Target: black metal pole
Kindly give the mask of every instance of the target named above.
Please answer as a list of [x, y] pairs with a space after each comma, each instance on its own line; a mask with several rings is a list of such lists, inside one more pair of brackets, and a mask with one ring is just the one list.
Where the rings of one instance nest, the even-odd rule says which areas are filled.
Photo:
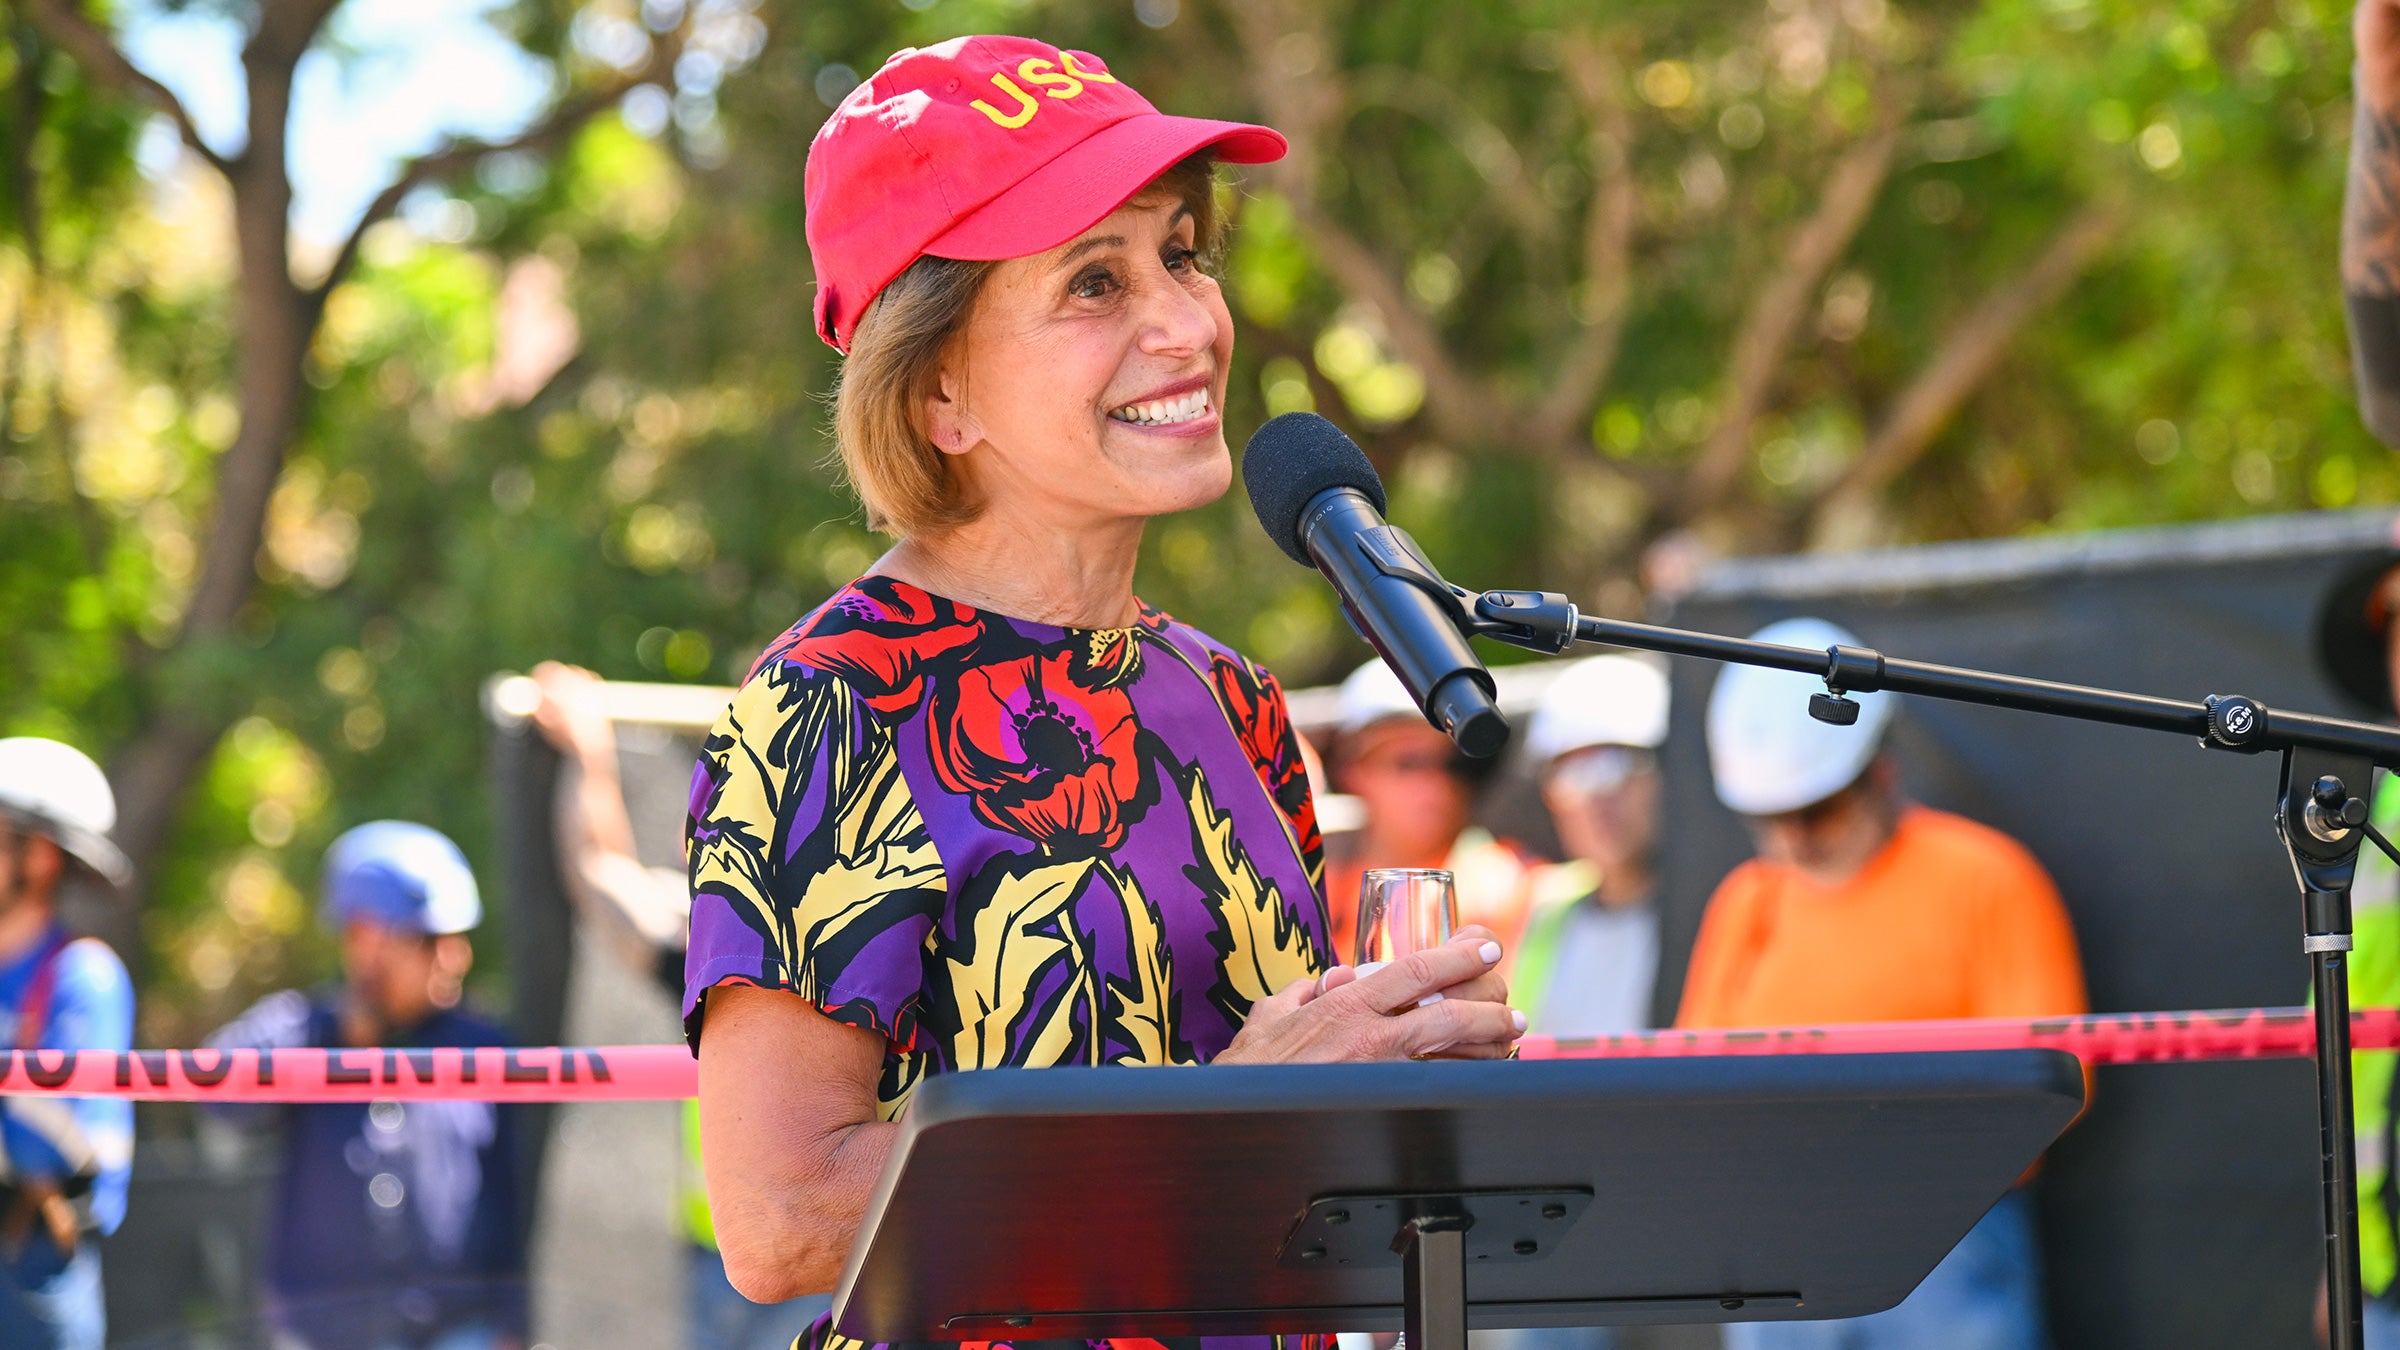
[[[2310, 951], [2315, 997], [2321, 1157], [2331, 1350], [2363, 1350], [2363, 1307], [2359, 1249], [2359, 1225], [2352, 1092], [2347, 979], [2348, 905], [2346, 895], [2311, 891], [2306, 898], [2313, 917], [2321, 898], [2339, 903], [2343, 949], [2317, 949]], [[2320, 940], [2312, 921], [2310, 941]]]
[[1405, 1350], [1466, 1350], [1465, 1220], [1454, 1216], [1425, 1216], [1411, 1219], [1402, 1230]]
[[[1890, 691], [2195, 736], [2223, 748], [2256, 751], [2299, 746], [2367, 756], [2383, 767], [2400, 769], [2400, 729], [2268, 708], [2249, 699], [2234, 700], [2255, 713], [2255, 726], [2237, 731], [2222, 726], [2214, 706], [2222, 700], [2183, 701], [1888, 657], [1867, 648], [1841, 648], [1830, 651], [1785, 646], [1576, 614], [1573, 620], [1573, 638], [1584, 642], [1786, 670], [1831, 678], [1828, 682], [1844, 692]], [[1517, 617], [1504, 608], [1484, 618], [1506, 624]], [[1481, 632], [1505, 641], [1511, 636], [1487, 626]]]

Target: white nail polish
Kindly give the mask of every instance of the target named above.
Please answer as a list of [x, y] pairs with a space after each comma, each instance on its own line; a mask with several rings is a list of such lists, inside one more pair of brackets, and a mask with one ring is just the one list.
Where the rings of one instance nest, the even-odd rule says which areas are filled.
[[1511, 1009], [1513, 1026], [1517, 1032], [1521, 1033], [1525, 1032], [1528, 1026], [1528, 1019], [1526, 1013], [1521, 1010]]
[[1431, 1006], [1445, 1000], [1445, 995], [1439, 992], [1435, 992], [1422, 997], [1417, 1001], [1416, 1006], [1422, 1008]]
[[1362, 979], [1373, 974], [1382, 969], [1390, 963], [1381, 961], [1374, 961], [1365, 963], [1356, 967], [1357, 974]]
[[1502, 953], [1501, 945], [1496, 941], [1485, 941], [1479, 949], [1479, 954], [1484, 962], [1492, 965], [1500, 960]]

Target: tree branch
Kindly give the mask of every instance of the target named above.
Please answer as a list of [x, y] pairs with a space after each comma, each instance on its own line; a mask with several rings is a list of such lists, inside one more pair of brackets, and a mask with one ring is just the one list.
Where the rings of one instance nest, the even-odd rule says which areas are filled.
[[162, 83], [139, 69], [115, 44], [108, 31], [81, 10], [74, 0], [22, 0], [24, 15], [53, 42], [71, 54], [96, 79], [146, 103], [172, 121], [186, 147], [220, 173], [231, 175], [231, 163], [204, 142], [193, 120], [179, 98]]
[[268, 0], [260, 6], [258, 25], [246, 47], [245, 59], [271, 62], [287, 70], [295, 67], [341, 0]]
[[374, 226], [393, 216], [407, 196], [420, 187], [447, 180], [499, 154], [553, 148], [569, 139], [592, 119], [619, 103], [634, 89], [653, 80], [654, 72], [672, 69], [682, 46], [684, 27], [654, 37], [649, 58], [639, 67], [603, 87], [561, 102], [547, 117], [515, 136], [501, 141], [453, 141], [408, 162], [370, 204], [339, 247], [324, 277], [306, 294], [309, 305], [317, 308], [353, 267], [365, 237]]
[[1557, 232], [1556, 212], [1541, 199], [1518, 151], [1505, 132], [1453, 88], [1423, 73], [1389, 65], [1358, 70], [1349, 77], [1350, 112], [1375, 105], [1390, 108], [1415, 118], [1450, 140], [1492, 193], [1492, 202], [1519, 234], [1535, 246], [1547, 241]]
[[2086, 204], [2059, 228], [2030, 267], [1996, 285], [1946, 334], [1931, 358], [1894, 401], [1890, 414], [1844, 473], [1827, 490], [1814, 514], [1813, 534], [1861, 510], [1922, 458], [1961, 406], [1999, 365], [2013, 339], [2031, 318], [2060, 299], [2101, 254], [2123, 222], [2124, 204], [2111, 197]]
[[1754, 300], [1737, 331], [1729, 361], [1728, 385], [1717, 423], [1695, 459], [1686, 490], [1683, 514], [1687, 520], [1715, 509], [1732, 492], [1747, 457], [1751, 429], [1774, 391], [1783, 363], [1826, 273], [1841, 258], [1880, 194], [1901, 139], [1900, 126], [1908, 110], [1906, 100], [1892, 99], [1881, 127], [1840, 155], [1827, 177], [1816, 211], [1789, 237], [1780, 268]]
[[1525, 432], [1530, 446], [1546, 452], [1562, 446], [1572, 435], [1614, 367], [1628, 310], [1631, 254], [1638, 222], [1638, 187], [1631, 169], [1632, 123], [1624, 98], [1623, 65], [1607, 47], [1587, 33], [1575, 33], [1566, 43], [1568, 82], [1590, 122], [1589, 139], [1597, 180], [1584, 233], [1581, 285], [1589, 290], [1581, 308], [1582, 331], [1556, 365], [1549, 393], [1534, 411]]
[[1457, 445], [1484, 442], [1506, 434], [1513, 409], [1487, 393], [1452, 357], [1433, 324], [1409, 303], [1403, 284], [1366, 243], [1337, 223], [1318, 198], [1316, 165], [1348, 104], [1347, 84], [1336, 71], [1311, 71], [1308, 78], [1293, 78], [1285, 53], [1305, 48], [1322, 64], [1334, 51], [1316, 7], [1275, 0], [1225, 0], [1260, 107], [1291, 144], [1291, 152], [1267, 172], [1291, 202], [1300, 231], [1338, 286], [1353, 299], [1378, 313], [1398, 357], [1418, 370], [1426, 382], [1426, 411], [1438, 434]]

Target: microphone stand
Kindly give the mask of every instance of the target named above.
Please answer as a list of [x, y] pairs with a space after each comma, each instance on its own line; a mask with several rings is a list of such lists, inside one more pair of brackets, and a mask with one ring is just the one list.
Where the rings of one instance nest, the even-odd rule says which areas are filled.
[[2194, 703], [1886, 657], [1873, 649], [1839, 645], [1820, 651], [1581, 615], [1563, 594], [1526, 591], [1469, 592], [1448, 586], [1466, 631], [1537, 651], [1558, 654], [1577, 641], [1791, 671], [1821, 677], [1826, 691], [1810, 696], [1809, 715], [1834, 725], [1852, 725], [1860, 712], [1850, 693], [1888, 691], [2192, 736], [2206, 749], [2245, 754], [2279, 752], [2283, 766], [2274, 819], [2302, 893], [2303, 949], [2309, 954], [2313, 976], [2326, 1275], [2332, 1350], [2364, 1350], [2347, 976], [2353, 942], [2349, 893], [2361, 843], [2369, 838], [2400, 863], [2400, 852], [2370, 824], [2367, 799], [2375, 767], [2400, 770], [2400, 729], [2272, 709], [2243, 695], [2213, 695]]

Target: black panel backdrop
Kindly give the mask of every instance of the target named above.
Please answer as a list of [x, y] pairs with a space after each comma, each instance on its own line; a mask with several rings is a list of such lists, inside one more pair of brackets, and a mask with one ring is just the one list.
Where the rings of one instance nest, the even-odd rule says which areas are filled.
[[[1885, 654], [2178, 697], [2237, 691], [2289, 708], [2357, 716], [2313, 669], [2310, 630], [2317, 600], [2333, 571], [2392, 537], [2389, 512], [2315, 515], [2186, 528], [1726, 564], [1661, 618], [1671, 625], [1744, 636], [1774, 619], [1809, 613], [1843, 624]], [[2028, 845], [2056, 877], [2074, 919], [2096, 1010], [2120, 1011], [2299, 1003], [2307, 988], [2295, 883], [2270, 825], [2276, 761], [2208, 752], [2182, 738], [1909, 697], [1891, 739], [1911, 797], [2000, 827]], [[2318, 1254], [2313, 1075], [2305, 1061], [2107, 1069], [2090, 1113], [2060, 1146], [2040, 1184], [2054, 1320], [2063, 1348], [2306, 1347]], [[1717, 665], [1677, 660], [1667, 770], [1666, 914], [1659, 1012], [1670, 1017], [1707, 893], [1748, 851], [1744, 830], [1711, 794], [1701, 726]]]

